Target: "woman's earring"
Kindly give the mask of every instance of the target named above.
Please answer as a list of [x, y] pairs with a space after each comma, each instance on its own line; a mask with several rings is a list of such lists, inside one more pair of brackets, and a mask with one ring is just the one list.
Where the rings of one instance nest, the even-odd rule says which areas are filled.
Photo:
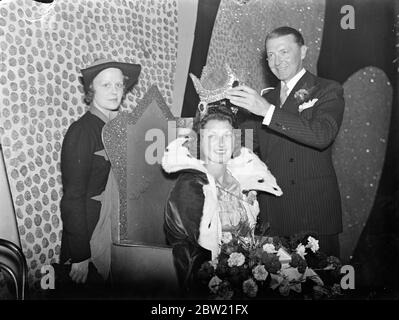
[[200, 112], [200, 118], [204, 118], [202, 117], [207, 113], [208, 105], [206, 102], [200, 101], [198, 105], [198, 109]]

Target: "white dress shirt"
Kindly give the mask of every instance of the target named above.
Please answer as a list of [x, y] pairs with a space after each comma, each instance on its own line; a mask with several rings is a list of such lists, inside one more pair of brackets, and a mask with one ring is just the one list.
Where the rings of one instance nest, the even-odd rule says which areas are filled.
[[[306, 71], [303, 67], [296, 75], [287, 82], [286, 83], [287, 88], [288, 86], [287, 97], [288, 97], [292, 90], [298, 82], [306, 72]], [[262, 122], [263, 125], [267, 125], [267, 127], [270, 123], [276, 107], [273, 105], [271, 105]], [[283, 84], [281, 80], [281, 82], [281, 87]]]

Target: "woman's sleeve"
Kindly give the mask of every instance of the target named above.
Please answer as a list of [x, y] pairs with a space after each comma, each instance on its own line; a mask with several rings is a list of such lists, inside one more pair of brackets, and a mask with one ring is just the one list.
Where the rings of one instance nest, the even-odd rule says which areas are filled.
[[182, 289], [187, 292], [194, 292], [199, 284], [196, 278], [197, 273], [203, 262], [211, 260], [211, 252], [198, 244], [199, 228], [201, 220], [204, 201], [204, 195], [202, 187], [207, 181], [199, 175], [183, 173], [178, 180], [168, 199], [165, 212], [165, 230], [167, 239], [169, 243], [173, 248], [174, 262], [179, 282]]
[[62, 148], [61, 157], [61, 167], [63, 186], [63, 196], [61, 204], [61, 214], [63, 225], [63, 231], [70, 250], [71, 262], [79, 262], [90, 258], [90, 238], [87, 223], [87, 214], [86, 203], [88, 183], [92, 164], [93, 144], [87, 131], [80, 126], [72, 126], [65, 136]]

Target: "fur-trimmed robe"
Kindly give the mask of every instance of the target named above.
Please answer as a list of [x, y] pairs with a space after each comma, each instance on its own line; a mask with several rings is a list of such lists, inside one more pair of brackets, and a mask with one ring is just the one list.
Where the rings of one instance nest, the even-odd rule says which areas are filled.
[[[183, 138], [178, 138], [170, 143], [165, 152], [162, 161], [162, 167], [167, 173], [182, 171], [176, 183], [169, 196], [165, 210], [165, 231], [168, 242], [173, 246], [174, 261], [180, 285], [183, 290], [194, 289], [197, 283], [196, 275], [203, 262], [217, 258], [220, 250], [222, 231], [218, 210], [218, 204], [216, 184], [214, 178], [208, 173], [201, 160], [192, 157], [187, 148], [183, 145], [187, 140]], [[278, 186], [276, 180], [268, 170], [265, 164], [249, 149], [242, 148], [240, 155], [227, 163], [227, 168], [240, 184], [241, 190], [260, 190], [269, 192], [279, 196], [283, 193]], [[256, 200], [252, 205], [247, 202], [243, 202], [247, 213], [250, 226], [254, 228], [259, 210], [258, 202]]]

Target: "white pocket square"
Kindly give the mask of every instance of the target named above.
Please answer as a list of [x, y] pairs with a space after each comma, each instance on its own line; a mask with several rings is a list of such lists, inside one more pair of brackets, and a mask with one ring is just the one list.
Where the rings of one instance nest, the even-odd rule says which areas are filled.
[[319, 99], [313, 99], [309, 101], [302, 104], [298, 107], [298, 111], [301, 112], [306, 109], [313, 107], [314, 105], [318, 100]]

